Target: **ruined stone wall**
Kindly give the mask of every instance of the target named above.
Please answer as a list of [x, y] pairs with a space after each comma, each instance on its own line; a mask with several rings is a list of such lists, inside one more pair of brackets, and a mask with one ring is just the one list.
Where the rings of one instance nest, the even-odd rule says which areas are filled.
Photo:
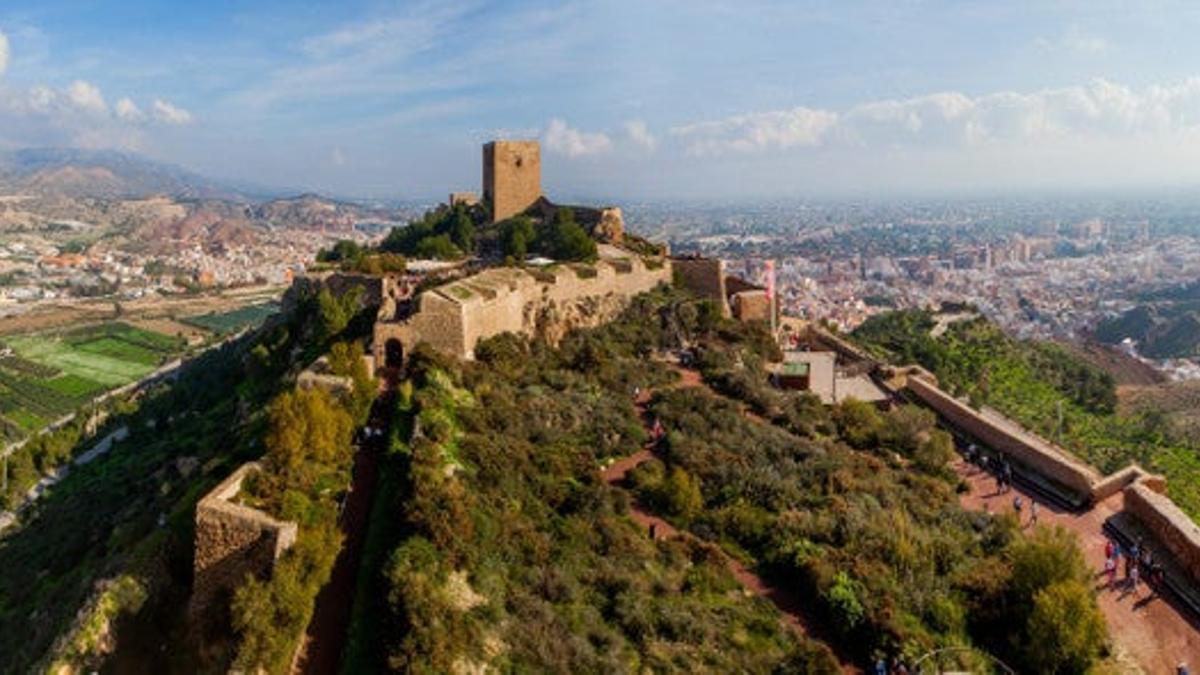
[[498, 222], [522, 213], [536, 202], [541, 195], [540, 174], [540, 149], [537, 141], [494, 141], [483, 146], [483, 198], [490, 208], [493, 222]]
[[718, 259], [698, 258], [674, 258], [671, 262], [676, 281], [685, 288], [698, 296], [710, 299], [718, 303], [723, 315], [727, 317], [731, 315], [727, 299], [724, 261]]
[[908, 376], [906, 388], [956, 426], [974, 436], [987, 445], [1010, 455], [1016, 460], [1082, 496], [1092, 498], [1094, 485], [1100, 481], [1100, 476], [1094, 469], [1032, 434], [1017, 428], [1015, 424], [975, 410], [918, 376]]
[[1137, 517], [1172, 554], [1179, 564], [1187, 570], [1195, 581], [1200, 582], [1200, 528], [1167, 497], [1153, 489], [1153, 484], [1146, 481], [1139, 481], [1124, 489], [1125, 509]]
[[771, 321], [771, 302], [765, 290], [747, 290], [731, 295], [731, 310], [733, 317], [741, 321]]
[[262, 512], [233, 502], [248, 474], [259, 469], [257, 463], [248, 463], [238, 469], [199, 501], [196, 508], [195, 523], [193, 588], [189, 611], [194, 619], [203, 616], [214, 601], [236, 588], [248, 573], [258, 576], [268, 575], [279, 556], [296, 542], [297, 523], [279, 521]]
[[314, 296], [324, 288], [328, 288], [334, 295], [341, 295], [355, 286], [364, 290], [361, 306], [377, 306], [382, 302], [384, 291], [384, 282], [382, 277], [349, 272], [332, 271], [306, 274], [296, 277], [282, 299], [282, 311], [286, 313], [294, 310], [302, 299]]

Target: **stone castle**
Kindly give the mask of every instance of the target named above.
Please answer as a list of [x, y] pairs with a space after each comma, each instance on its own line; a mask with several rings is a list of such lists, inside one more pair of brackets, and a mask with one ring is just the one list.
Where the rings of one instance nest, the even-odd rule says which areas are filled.
[[[621, 247], [625, 240], [623, 217], [619, 208], [572, 207], [577, 219], [599, 243], [599, 262], [558, 264], [541, 267], [493, 267], [430, 289], [413, 298], [414, 281], [397, 276], [386, 277], [368, 295], [379, 300], [379, 310], [374, 328], [372, 355], [377, 367], [398, 367], [417, 344], [425, 343], [446, 354], [470, 361], [477, 342], [507, 331], [556, 343], [571, 329], [598, 326], [615, 318], [634, 296], [677, 280], [703, 297], [717, 301], [724, 315], [746, 320], [770, 318], [770, 303], [763, 289], [726, 274], [722, 261], [702, 259], [672, 259], [663, 254], [646, 256]], [[525, 213], [552, 219], [557, 206], [541, 194], [540, 153], [537, 141], [494, 141], [483, 146], [483, 199], [494, 223]], [[459, 192], [450, 195], [450, 203], [471, 203], [475, 196]]]
[[[326, 288], [338, 296], [354, 288], [362, 289], [361, 305], [376, 311], [369, 362], [377, 369], [401, 367], [412, 350], [422, 343], [453, 357], [471, 361], [479, 341], [507, 331], [556, 344], [572, 329], [599, 326], [617, 317], [635, 296], [665, 284], [677, 283], [718, 304], [723, 315], [748, 320], [769, 318], [769, 304], [764, 290], [727, 274], [721, 261], [639, 253], [620, 246], [626, 240], [620, 209], [573, 207], [577, 220], [599, 243], [596, 263], [561, 263], [542, 266], [488, 267], [469, 275], [465, 265], [451, 270], [447, 281], [419, 290], [431, 280], [418, 272], [377, 275], [347, 272], [325, 272], [298, 276], [284, 298], [283, 311], [291, 311], [298, 301]], [[296, 523], [280, 521], [236, 501], [245, 477], [259, 468], [253, 463], [242, 466], [201, 500], [196, 509], [194, 584], [190, 612], [198, 620], [248, 574], [268, 575], [280, 555], [296, 541]], [[540, 159], [536, 141], [497, 141], [484, 146], [483, 196], [495, 221], [526, 213], [550, 219], [558, 207], [540, 193]], [[297, 385], [341, 388], [347, 385], [322, 373], [318, 364], [298, 376]], [[474, 194], [452, 192], [449, 203], [476, 203]]]
[[474, 359], [474, 347], [479, 341], [507, 331], [556, 343], [571, 329], [602, 325], [616, 317], [634, 296], [671, 282], [670, 260], [645, 259], [607, 244], [600, 246], [601, 259], [595, 264], [566, 264], [540, 268], [496, 267], [428, 290], [416, 297], [416, 310], [407, 317], [396, 317], [394, 305], [384, 302], [374, 328], [373, 353], [377, 365], [397, 367], [418, 343], [426, 343], [441, 352], [466, 360]]

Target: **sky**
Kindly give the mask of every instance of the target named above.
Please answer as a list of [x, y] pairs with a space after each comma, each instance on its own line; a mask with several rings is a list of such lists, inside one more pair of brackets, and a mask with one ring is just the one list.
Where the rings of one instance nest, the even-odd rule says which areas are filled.
[[1200, 180], [1200, 2], [1156, 0], [857, 1], [653, 0], [415, 2], [264, 0], [165, 2], [146, 0], [6, 0], [0, 6], [0, 149], [57, 146], [124, 149], [228, 180], [345, 196], [420, 199], [480, 186], [479, 144], [493, 138], [538, 138], [542, 141], [544, 187], [550, 195], [633, 200], [807, 198], [1189, 188]]

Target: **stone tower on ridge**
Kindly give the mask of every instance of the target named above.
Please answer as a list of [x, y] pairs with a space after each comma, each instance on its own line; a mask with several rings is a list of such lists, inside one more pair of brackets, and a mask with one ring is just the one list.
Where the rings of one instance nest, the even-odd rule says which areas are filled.
[[540, 150], [538, 142], [533, 140], [518, 141], [498, 140], [483, 145], [483, 201], [488, 205], [493, 222], [499, 222], [521, 213], [534, 204], [541, 195], [540, 176]]

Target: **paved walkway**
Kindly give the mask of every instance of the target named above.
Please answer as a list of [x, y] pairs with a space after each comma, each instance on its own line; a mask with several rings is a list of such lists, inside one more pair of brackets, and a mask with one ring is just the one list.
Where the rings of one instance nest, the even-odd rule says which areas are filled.
[[[1148, 673], [1173, 673], [1180, 662], [1186, 662], [1195, 670], [1200, 664], [1200, 624], [1186, 611], [1175, 605], [1173, 599], [1152, 596], [1148, 587], [1141, 583], [1136, 594], [1122, 588], [1123, 570], [1118, 571], [1118, 589], [1108, 590], [1103, 575], [1104, 551], [1107, 538], [1103, 531], [1104, 520], [1123, 509], [1123, 495], [1119, 493], [1083, 512], [1070, 512], [1039, 502], [1039, 523], [1060, 525], [1076, 534], [1088, 565], [1094, 570], [1100, 605], [1119, 655], [1124, 652], [1129, 660]], [[1005, 494], [997, 494], [995, 479], [991, 475], [959, 459], [954, 464], [955, 472], [970, 484], [971, 490], [959, 499], [965, 508], [1011, 514], [1013, 495], [1020, 494], [1024, 502], [1023, 527], [1029, 528], [1029, 505], [1034, 496], [1017, 487]]]
[[[843, 673], [859, 673], [863, 672], [848, 660], [828, 634], [812, 616], [800, 597], [788, 589], [772, 584], [735, 559], [722, 553], [727, 568], [737, 581], [749, 591], [773, 603], [780, 612], [782, 622], [799, 636], [817, 639], [829, 646], [841, 663]], [[635, 496], [629, 512], [631, 519], [646, 531], [653, 529], [655, 539], [694, 538], [689, 532], [682, 532], [637, 501]], [[603, 471], [602, 476], [610, 485], [619, 486], [630, 471], [655, 457], [652, 442], [637, 452], [617, 461]], [[680, 375], [680, 380], [668, 387], [707, 387], [698, 372], [672, 366]], [[651, 424], [647, 406], [652, 397], [653, 391], [642, 391], [636, 400], [636, 406], [648, 432]]]

